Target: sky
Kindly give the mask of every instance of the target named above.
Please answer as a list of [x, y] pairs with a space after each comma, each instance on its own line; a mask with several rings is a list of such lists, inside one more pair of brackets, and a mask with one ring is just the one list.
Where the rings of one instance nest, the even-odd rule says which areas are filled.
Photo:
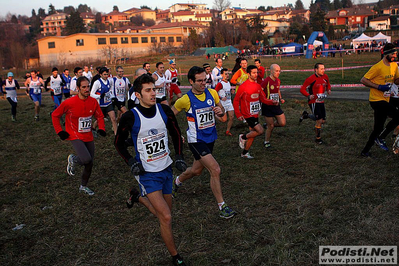
[[[148, 3], [144, 1], [139, 4], [135, 1], [117, 0], [106, 1], [90, 0], [38, 0], [34, 1], [30, 0], [20, 0], [11, 4], [6, 4], [8, 0], [0, 0], [2, 8], [0, 8], [0, 17], [5, 17], [9, 13], [19, 15], [24, 15], [31, 16], [32, 9], [38, 10], [40, 8], [44, 8], [48, 13], [48, 5], [53, 4], [56, 9], [63, 9], [63, 7], [71, 5], [76, 7], [80, 4], [85, 4], [99, 12], [108, 13], [112, 11], [114, 5], [117, 5], [120, 11], [123, 11], [133, 7], [139, 8], [140, 6], [145, 4], [151, 8], [165, 9], [176, 3], [200, 3], [207, 4], [207, 7], [212, 8], [214, 0], [194, 0], [189, 1], [167, 0], [153, 0]], [[249, 8], [256, 8], [262, 5], [265, 6], [272, 6], [276, 7], [291, 3], [294, 5], [296, 0], [253, 0], [249, 1], [235, 0], [230, 0], [233, 6], [237, 7], [239, 6]], [[305, 8], [309, 8], [310, 0], [302, 0]], [[379, 0], [360, 0], [364, 2], [376, 2]], [[354, 0], [353, 2], [357, 2], [359, 0]]]

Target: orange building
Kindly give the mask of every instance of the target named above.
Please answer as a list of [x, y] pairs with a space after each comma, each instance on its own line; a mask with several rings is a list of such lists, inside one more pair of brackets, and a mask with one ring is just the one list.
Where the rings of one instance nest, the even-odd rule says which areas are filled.
[[68, 15], [65, 13], [57, 13], [45, 17], [42, 21], [42, 25], [40, 26], [42, 30], [42, 34], [45, 36], [52, 35], [61, 36], [62, 31], [66, 26], [66, 19]]
[[128, 18], [128, 14], [123, 12], [114, 11], [102, 16], [102, 23], [106, 24], [107, 25], [111, 24], [115, 26], [120, 26], [128, 24], [130, 21]]

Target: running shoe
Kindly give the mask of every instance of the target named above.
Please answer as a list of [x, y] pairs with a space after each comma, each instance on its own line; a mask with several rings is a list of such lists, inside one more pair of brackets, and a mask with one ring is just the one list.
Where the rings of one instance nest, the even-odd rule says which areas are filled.
[[86, 186], [84, 186], [80, 185], [79, 190], [79, 192], [83, 192], [89, 195], [90, 196], [94, 195], [95, 194], [94, 191], [93, 191], [89, 188]]
[[139, 203], [139, 200], [140, 194], [138, 190], [134, 188], [131, 188], [129, 192], [130, 196], [129, 198], [126, 202], [127, 206], [129, 209], [133, 207], [134, 203]]
[[398, 154], [399, 152], [399, 134], [398, 137], [397, 135], [393, 144], [393, 152], [394, 154]]
[[34, 118], [34, 121], [39, 121], [39, 116], [37, 114]]
[[361, 156], [367, 158], [372, 158], [371, 153], [369, 152], [361, 152]]
[[172, 196], [173, 198], [177, 198], [177, 192], [179, 188], [181, 185], [182, 184], [178, 185], [176, 184], [176, 180], [178, 176], [175, 176], [173, 180], [172, 191]]
[[225, 134], [227, 136], [232, 136], [232, 133], [230, 131], [226, 131]]
[[231, 218], [237, 214], [235, 211], [228, 206], [226, 205], [228, 204], [224, 204], [222, 207], [222, 208], [219, 212], [219, 216], [222, 218], [228, 219]]
[[309, 115], [307, 111], [303, 111], [303, 112], [299, 120], [299, 124], [300, 123], [305, 119], [309, 118]]
[[13, 114], [11, 117], [11, 121], [14, 122], [16, 122], [16, 118]]
[[239, 147], [242, 149], [246, 148], [245, 147], [245, 145], [247, 140], [245, 140], [241, 137], [245, 134], [240, 134], [239, 137]]
[[386, 144], [385, 140], [380, 138], [376, 138], [375, 141], [376, 144], [382, 149], [386, 151], [389, 151], [389, 149]]
[[74, 158], [75, 160], [75, 155], [71, 154], [70, 154], [67, 159], [68, 164], [67, 165], [67, 171], [68, 175], [73, 176], [75, 175], [75, 165]]
[[186, 266], [186, 265], [183, 260], [183, 259], [180, 255], [176, 255], [178, 256], [172, 257], [172, 261], [174, 266]]
[[264, 147], [267, 148], [271, 148], [271, 143], [269, 142], [264, 142]]
[[316, 138], [315, 140], [316, 144], [320, 144], [319, 145], [323, 144], [323, 142], [321, 138]]
[[241, 154], [241, 158], [252, 159], [254, 159], [254, 157], [249, 154], [251, 153], [247, 152], [246, 154]]

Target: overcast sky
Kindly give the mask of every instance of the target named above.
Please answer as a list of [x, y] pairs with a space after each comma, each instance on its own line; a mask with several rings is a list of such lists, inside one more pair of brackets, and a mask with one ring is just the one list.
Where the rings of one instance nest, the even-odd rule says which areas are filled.
[[[140, 6], [145, 4], [152, 8], [158, 7], [158, 9], [164, 9], [168, 8], [175, 3], [202, 3], [207, 4], [207, 7], [212, 8], [214, 0], [187, 1], [167, 0], [153, 0], [146, 4], [146, 0], [139, 4], [135, 1], [117, 0], [106, 1], [90, 0], [67, 0], [69, 1], [61, 0], [38, 0], [34, 1], [30, 0], [21, 0], [14, 2], [10, 2], [6, 0], [0, 0], [1, 5], [0, 12], [0, 16], [4, 17], [9, 13], [19, 15], [25, 15], [30, 16], [32, 9], [38, 10], [40, 7], [45, 9], [48, 13], [48, 6], [52, 3], [56, 9], [61, 9], [68, 4], [76, 7], [80, 4], [86, 4], [97, 11], [107, 13], [111, 12], [114, 5], [117, 5], [120, 11], [123, 11], [133, 7], [139, 8]], [[296, 0], [253, 0], [249, 1], [231, 0], [233, 6], [240, 6], [250, 8], [256, 8], [262, 5], [265, 6], [281, 6], [285, 4], [291, 3], [294, 5]], [[302, 0], [305, 8], [309, 8], [310, 0]], [[360, 0], [363, 2], [377, 2], [377, 0]], [[357, 3], [359, 0], [355, 0], [353, 2]], [[249, 3], [244, 5], [243, 2]]]

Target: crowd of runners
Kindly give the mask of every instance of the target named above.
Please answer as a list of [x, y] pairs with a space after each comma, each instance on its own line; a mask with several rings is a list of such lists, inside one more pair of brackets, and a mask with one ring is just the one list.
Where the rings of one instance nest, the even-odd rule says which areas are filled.
[[[227, 219], [235, 216], [237, 212], [226, 203], [220, 180], [220, 166], [212, 154], [217, 137], [216, 122], [227, 122], [225, 137], [233, 137], [231, 130], [235, 117], [248, 126], [248, 130], [238, 135], [238, 146], [242, 149], [241, 156], [244, 160], [255, 158], [249, 152], [255, 138], [264, 134], [264, 148], [272, 148], [271, 137], [274, 127], [285, 127], [286, 118], [281, 106], [285, 102], [280, 91], [280, 66], [274, 63], [270, 67], [270, 75], [265, 77], [265, 69], [258, 58], [250, 66], [246, 58], [239, 59], [230, 79], [230, 71], [223, 66], [223, 60], [217, 57], [214, 67], [207, 63], [202, 66], [194, 66], [189, 69], [187, 76], [190, 88], [186, 94], [182, 94], [175, 60], [169, 60], [166, 71], [164, 62], [155, 63], [156, 70], [152, 73], [150, 63], [144, 62], [143, 67], [136, 70], [133, 84], [124, 75], [124, 67], [116, 66], [114, 76], [106, 66], [96, 68], [96, 73], [92, 73], [87, 66], [74, 68], [72, 78], [67, 68], [60, 72], [55, 66], [46, 81], [34, 69], [25, 81], [26, 93], [34, 104], [34, 120], [39, 122], [42, 90], [50, 90], [54, 105], [51, 115], [55, 131], [62, 140], [69, 140], [76, 152], [67, 156], [67, 173], [73, 176], [78, 165], [83, 166], [79, 191], [94, 196], [94, 191], [87, 187], [92, 170], [95, 147], [94, 137], [107, 135], [104, 119], [111, 121], [115, 148], [129, 168], [140, 186], [131, 188], [127, 205], [130, 209], [136, 203], [141, 203], [159, 219], [161, 235], [175, 265], [186, 265], [177, 250], [172, 233], [172, 198], [177, 197], [179, 188], [190, 179], [201, 174], [205, 167], [210, 175], [210, 186], [218, 207], [220, 217]], [[361, 82], [370, 89], [370, 104], [374, 111], [374, 129], [360, 155], [370, 157], [370, 150], [374, 143], [383, 149], [388, 150], [385, 139], [391, 131], [398, 136], [399, 112], [398, 86], [399, 78], [396, 47], [388, 43], [383, 49], [384, 57], [365, 74]], [[315, 121], [315, 143], [319, 145], [324, 143], [321, 137], [322, 126], [326, 121], [325, 99], [331, 94], [331, 85], [323, 63], [315, 63], [314, 73], [305, 80], [299, 91], [307, 98], [310, 110], [298, 115], [300, 124], [305, 118]], [[10, 71], [2, 84], [2, 90], [11, 106], [11, 120], [16, 122], [18, 83]], [[176, 115], [184, 110], [188, 125], [185, 139], [182, 135]], [[188, 168], [182, 152], [186, 141], [194, 159], [193, 164]], [[173, 175], [171, 152], [169, 148], [169, 135], [175, 152], [174, 165], [181, 175]], [[394, 142], [394, 153], [399, 152], [399, 136]], [[259, 115], [265, 116], [264, 123], [259, 120]], [[133, 146], [134, 154], [129, 153], [129, 146]], [[384, 128], [387, 118], [392, 118]]]

